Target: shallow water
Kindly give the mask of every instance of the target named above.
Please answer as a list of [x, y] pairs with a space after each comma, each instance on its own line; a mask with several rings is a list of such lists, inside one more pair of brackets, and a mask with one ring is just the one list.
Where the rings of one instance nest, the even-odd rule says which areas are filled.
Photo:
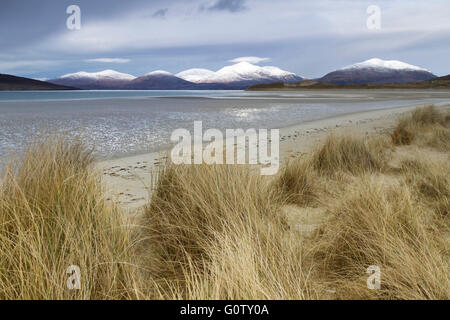
[[158, 150], [167, 145], [172, 131], [178, 128], [185, 128], [192, 131], [194, 121], [203, 121], [203, 128], [217, 128], [223, 130], [227, 128], [280, 128], [299, 123], [346, 113], [435, 102], [450, 101], [450, 92], [440, 91], [434, 92], [406, 91], [346, 91], [275, 92], [211, 91], [101, 91], [27, 92], [0, 92], [0, 158], [4, 159], [9, 152], [22, 150], [25, 145], [44, 132], [63, 132], [71, 136], [82, 135], [90, 146], [95, 146], [97, 157], [102, 158], [109, 158]]

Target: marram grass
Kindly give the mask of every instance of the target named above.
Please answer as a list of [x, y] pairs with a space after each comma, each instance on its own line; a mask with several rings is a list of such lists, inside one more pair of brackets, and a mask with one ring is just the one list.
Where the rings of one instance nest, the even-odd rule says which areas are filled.
[[[168, 164], [158, 172], [151, 198], [140, 217], [131, 224], [117, 204], [107, 201], [99, 172], [95, 168], [92, 154], [81, 141], [58, 137], [41, 138], [7, 166], [0, 182], [0, 299], [450, 299], [449, 263], [450, 259], [449, 183], [448, 144], [448, 116], [428, 106], [400, 119], [390, 136], [363, 138], [348, 135], [330, 135], [325, 142], [309, 155], [285, 163], [277, 176], [265, 178], [247, 166], [179, 166]], [[366, 268], [371, 265], [380, 266], [382, 280], [380, 290], [368, 290]], [[80, 268], [80, 290], [69, 290], [67, 268], [74, 265]], [[300, 232], [298, 223], [319, 212], [326, 218], [322, 223], [314, 222], [309, 233]], [[402, 158], [399, 148], [409, 157]]]

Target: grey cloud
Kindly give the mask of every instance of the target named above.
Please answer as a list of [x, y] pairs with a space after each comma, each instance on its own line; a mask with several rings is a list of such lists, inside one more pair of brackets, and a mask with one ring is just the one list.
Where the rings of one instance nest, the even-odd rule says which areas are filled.
[[228, 11], [233, 13], [247, 10], [247, 6], [245, 4], [246, 0], [217, 0], [211, 5], [204, 5], [200, 6], [201, 10], [216, 11]]
[[167, 8], [162, 8], [164, 9], [160, 9], [153, 13], [152, 17], [155, 18], [165, 18], [169, 9]]

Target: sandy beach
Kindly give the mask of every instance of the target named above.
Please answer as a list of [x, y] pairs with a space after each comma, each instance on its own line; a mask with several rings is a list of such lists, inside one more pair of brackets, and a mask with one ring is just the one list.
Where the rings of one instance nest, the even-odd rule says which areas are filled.
[[[298, 124], [280, 129], [280, 153], [281, 163], [290, 157], [294, 157], [300, 154], [309, 152], [332, 131], [337, 132], [347, 131], [360, 135], [366, 135], [376, 132], [381, 133], [392, 128], [398, 117], [421, 105], [411, 105], [389, 109], [365, 111], [341, 115]], [[164, 164], [167, 158], [168, 151], [156, 152], [102, 161], [98, 163], [99, 169], [103, 171], [103, 179], [109, 199], [117, 201], [131, 214], [136, 214], [137, 210], [148, 202], [152, 176], [159, 165]], [[448, 102], [435, 105], [439, 107], [447, 107]]]

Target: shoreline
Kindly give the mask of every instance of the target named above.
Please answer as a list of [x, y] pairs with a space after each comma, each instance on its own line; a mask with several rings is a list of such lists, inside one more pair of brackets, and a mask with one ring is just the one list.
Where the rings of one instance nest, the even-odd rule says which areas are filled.
[[[280, 166], [287, 158], [311, 151], [331, 130], [335, 132], [350, 131], [356, 134], [365, 135], [376, 132], [384, 132], [392, 127], [399, 116], [425, 104], [417, 104], [406, 106], [383, 109], [363, 111], [338, 115], [311, 121], [304, 122], [286, 127], [280, 129]], [[98, 161], [97, 166], [102, 172], [103, 180], [109, 199], [113, 199], [119, 203], [131, 213], [135, 213], [137, 209], [148, 203], [152, 173], [158, 166], [166, 161], [169, 149], [154, 152]], [[436, 108], [450, 105], [449, 102], [436, 104]]]

